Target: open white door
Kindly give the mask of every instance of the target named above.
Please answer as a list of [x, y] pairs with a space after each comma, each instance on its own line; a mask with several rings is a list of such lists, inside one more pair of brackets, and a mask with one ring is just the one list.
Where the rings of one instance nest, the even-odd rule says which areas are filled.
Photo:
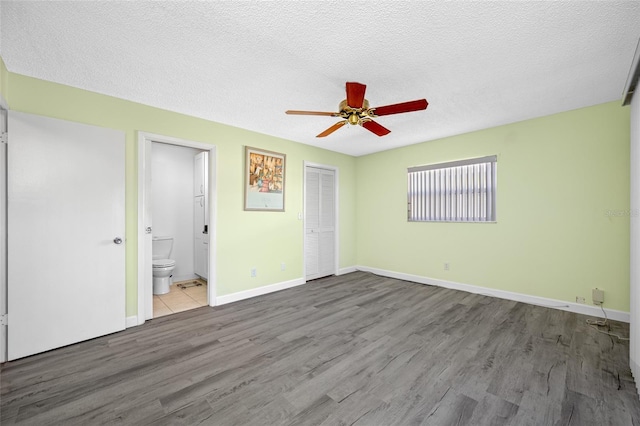
[[8, 145], [8, 359], [12, 360], [125, 329], [125, 196], [124, 191], [125, 139], [124, 132], [44, 117], [9, 111], [10, 135]]

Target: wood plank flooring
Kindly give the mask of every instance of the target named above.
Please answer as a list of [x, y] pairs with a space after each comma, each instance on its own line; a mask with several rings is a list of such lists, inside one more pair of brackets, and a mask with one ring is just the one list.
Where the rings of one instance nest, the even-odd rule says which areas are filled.
[[[596, 331], [585, 324], [586, 316], [483, 296], [385, 278], [361, 272], [318, 280], [295, 288], [215, 308], [205, 307], [153, 320], [126, 331], [4, 364], [1, 368], [0, 421], [3, 425], [97, 425], [101, 424], [152, 425], [455, 425], [640, 425], [640, 403], [628, 365], [628, 344]], [[628, 324], [611, 322], [612, 331], [628, 336]]]

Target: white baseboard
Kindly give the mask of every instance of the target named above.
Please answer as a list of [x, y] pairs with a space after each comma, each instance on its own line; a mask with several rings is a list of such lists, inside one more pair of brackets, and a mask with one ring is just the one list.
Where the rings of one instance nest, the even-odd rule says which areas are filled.
[[358, 269], [354, 266], [352, 266], [350, 267], [340, 268], [337, 273], [338, 276], [350, 273], [358, 271], [356, 270]]
[[216, 297], [216, 305], [222, 305], [254, 297], [263, 295], [282, 290], [298, 286], [307, 283], [303, 277], [292, 280], [273, 284], [248, 290], [238, 292], [226, 295]]
[[632, 374], [635, 380], [636, 385], [636, 389], [638, 393], [638, 394], [640, 398], [640, 386], [639, 382], [640, 378], [640, 366], [636, 363], [634, 359], [630, 359], [630, 366]]
[[[551, 308], [563, 310], [581, 314], [603, 318], [604, 316], [600, 307], [580, 304], [518, 293], [476, 286], [472, 285], [408, 274], [363, 266], [356, 266], [357, 270], [369, 272], [379, 275], [413, 282], [464, 291], [471, 293], [479, 294]], [[605, 308], [606, 313], [609, 319], [630, 323], [630, 314], [626, 312]]]
[[143, 323], [138, 323], [138, 317], [139, 316], [136, 315], [132, 316], [126, 317], [125, 327], [128, 328], [129, 328], [140, 325]]
[[189, 275], [173, 276], [172, 284], [173, 282], [173, 284], [182, 282], [196, 280], [200, 278], [198, 275], [194, 274], [187, 274]]

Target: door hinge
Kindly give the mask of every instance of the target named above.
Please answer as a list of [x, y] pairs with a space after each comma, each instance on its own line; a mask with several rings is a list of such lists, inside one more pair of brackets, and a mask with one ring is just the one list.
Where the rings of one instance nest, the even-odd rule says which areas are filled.
[[9, 133], [5, 132], [1, 134], [0, 135], [0, 142], [6, 144], [8, 143], [8, 134]]
[[0, 326], [4, 326], [8, 325], [8, 314], [4, 314], [0, 315]]

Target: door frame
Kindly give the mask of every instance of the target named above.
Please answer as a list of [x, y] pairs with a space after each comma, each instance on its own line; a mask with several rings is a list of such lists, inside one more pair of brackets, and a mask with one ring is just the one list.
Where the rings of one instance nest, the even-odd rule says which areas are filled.
[[[2, 166], [2, 171], [0, 177], [0, 315], [7, 315], [8, 275], [7, 269], [8, 264], [7, 260], [8, 252], [8, 237], [7, 220], [8, 214], [7, 193], [7, 184], [8, 178], [7, 171], [8, 167], [7, 144], [4, 138], [0, 143], [0, 163]], [[6, 362], [8, 356], [7, 325], [0, 325], [0, 363]], [[8, 136], [8, 105], [0, 92], [0, 120], [2, 120], [0, 131], [1, 132], [3, 127], [5, 132]]]
[[145, 132], [138, 131], [138, 230], [137, 234], [138, 246], [138, 268], [137, 275], [138, 279], [137, 294], [137, 325], [143, 324], [147, 319], [152, 318], [153, 310], [152, 281], [152, 267], [151, 260], [152, 244], [146, 242], [145, 234], [145, 218], [148, 210], [147, 199], [151, 189], [151, 144], [154, 142], [199, 149], [209, 153], [208, 188], [209, 216], [209, 233], [208, 292], [208, 306], [216, 306], [216, 298], [217, 276], [216, 259], [217, 247], [216, 243], [217, 235], [216, 217], [217, 201], [217, 147], [211, 144]]
[[304, 161], [303, 164], [303, 260], [303, 278], [307, 283], [307, 275], [306, 271], [307, 267], [306, 262], [306, 257], [305, 253], [307, 240], [306, 233], [307, 210], [306, 201], [307, 171], [307, 167], [311, 167], [334, 171], [334, 216], [335, 220], [334, 227], [334, 274], [339, 275], [339, 201], [339, 168], [336, 166], [328, 165], [306, 161]]

